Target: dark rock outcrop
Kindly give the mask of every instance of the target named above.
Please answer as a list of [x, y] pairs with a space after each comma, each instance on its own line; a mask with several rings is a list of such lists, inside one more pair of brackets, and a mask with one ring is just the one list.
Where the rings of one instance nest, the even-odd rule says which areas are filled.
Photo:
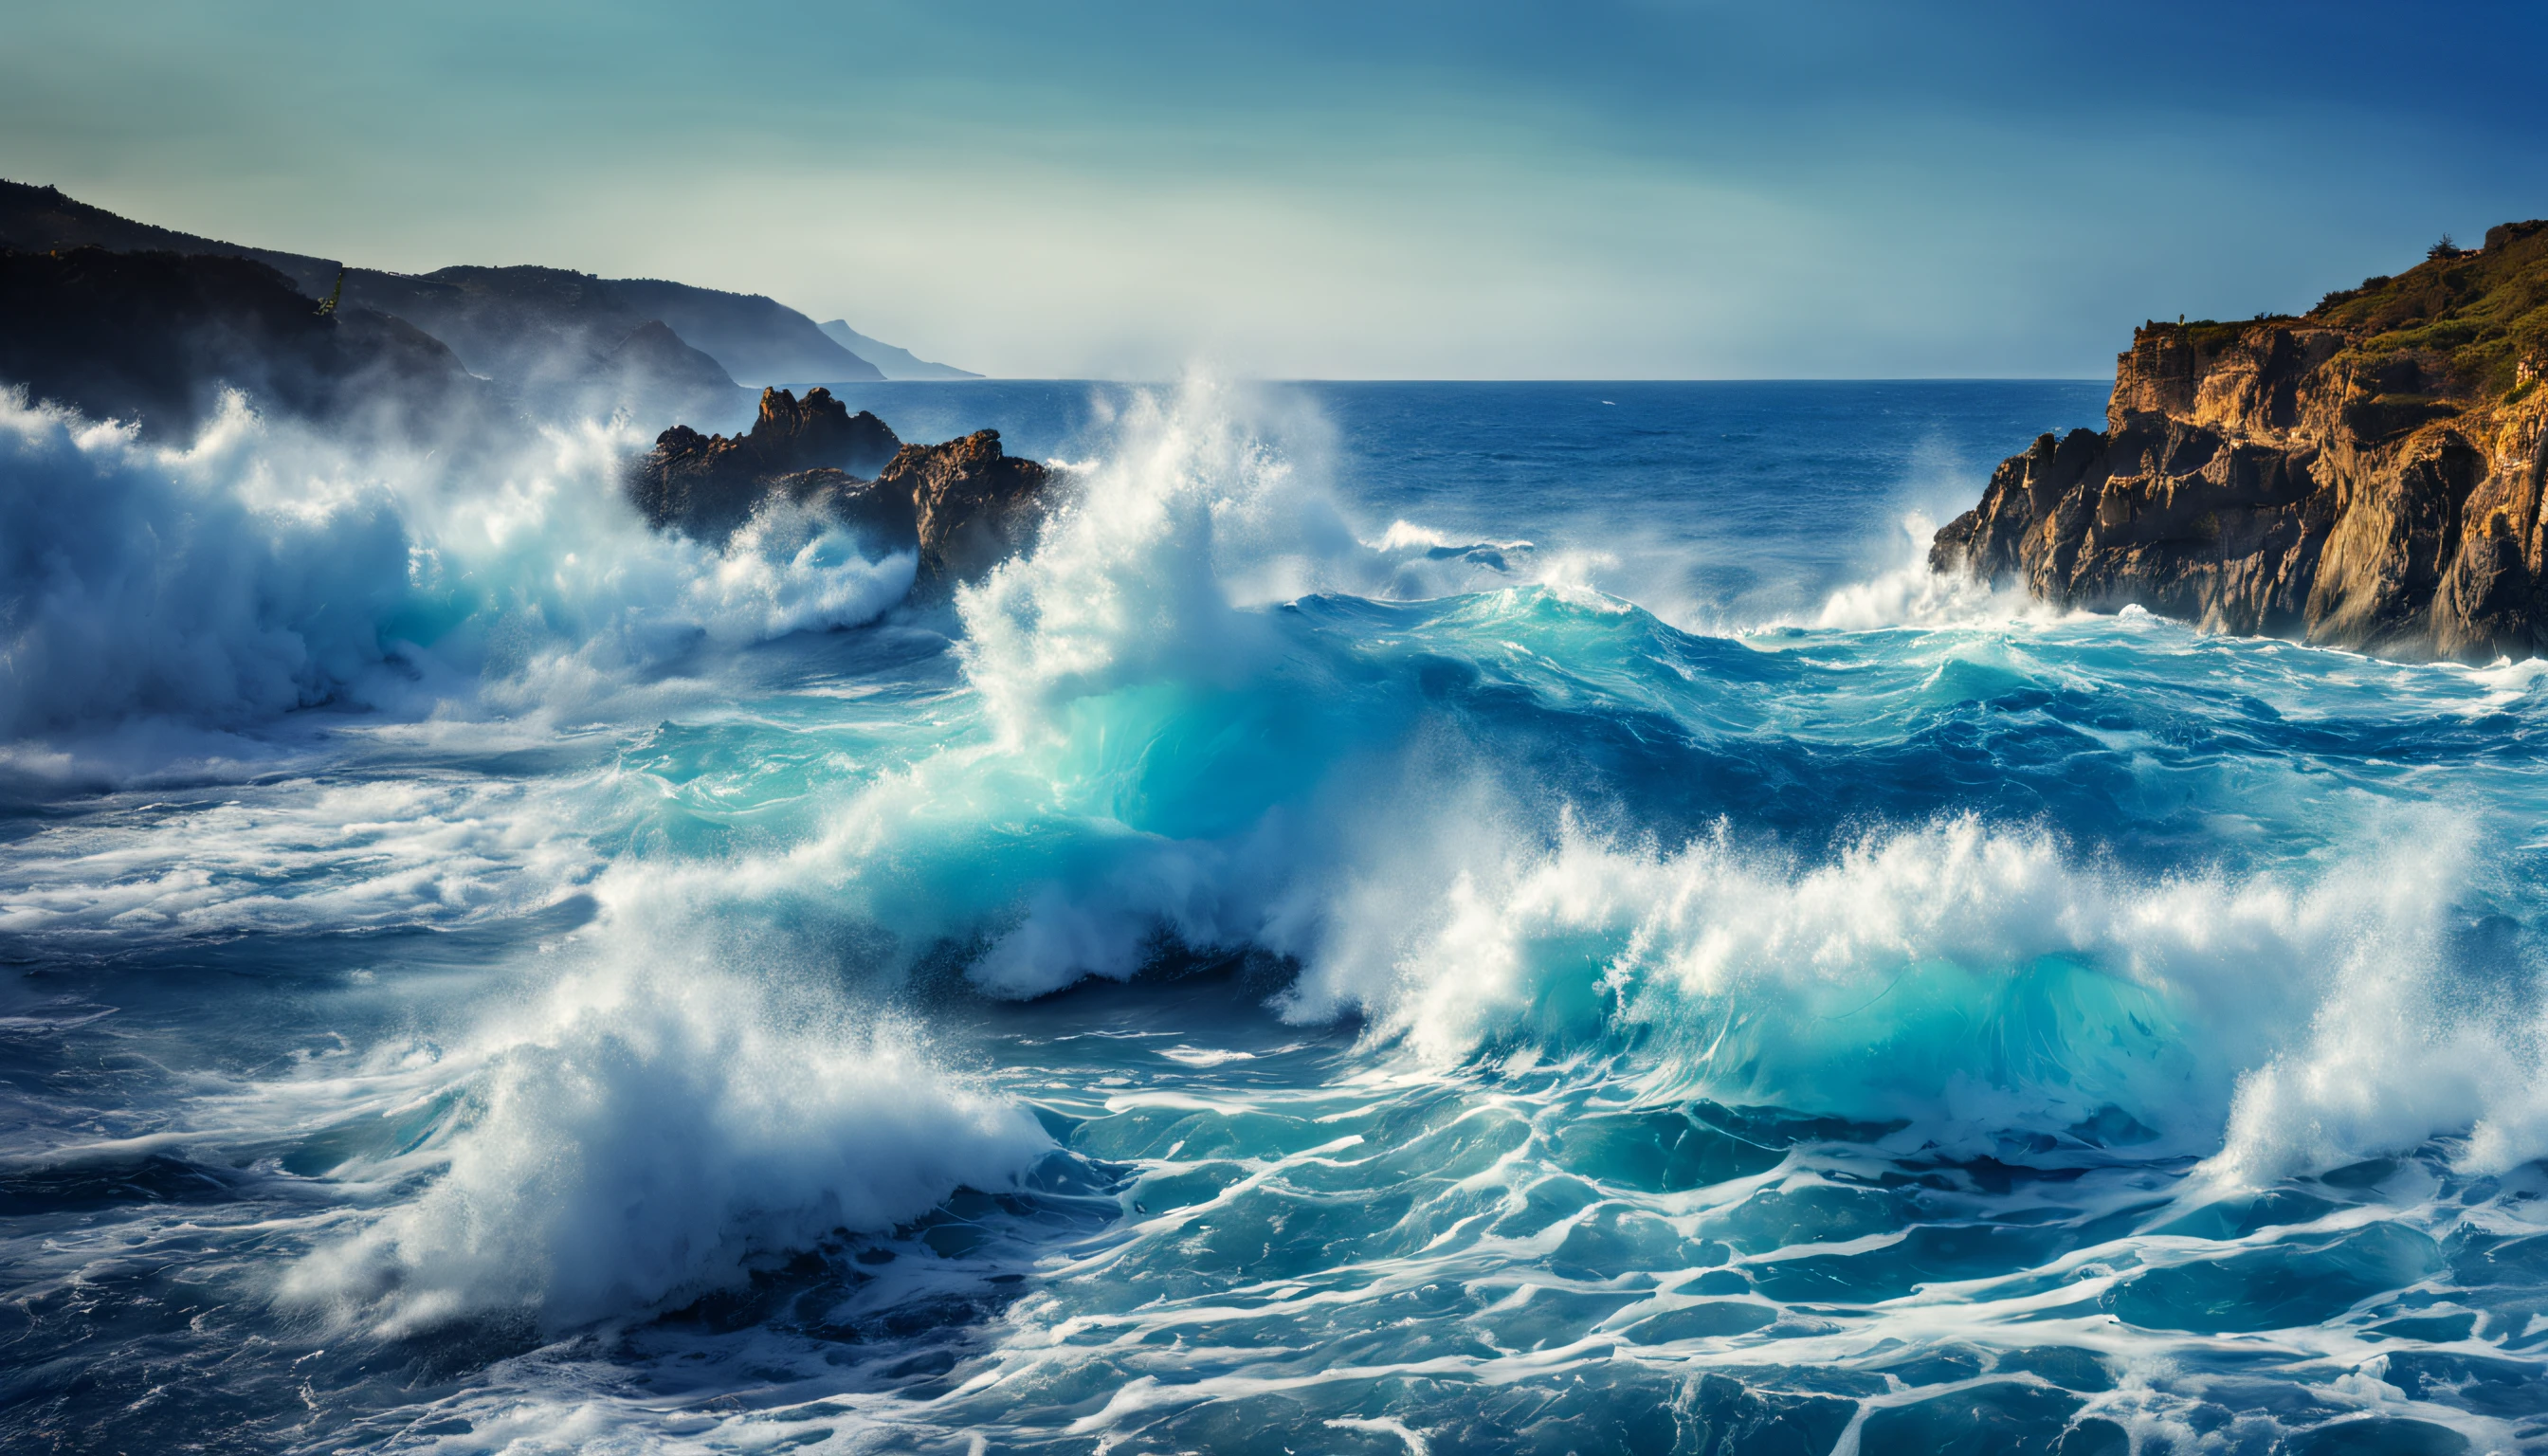
[[830, 470], [847, 482], [893, 459], [903, 445], [884, 422], [866, 410], [854, 415], [827, 389], [811, 389], [801, 401], [784, 389], [764, 390], [757, 418], [750, 431], [732, 436], [707, 435], [682, 424], [661, 432], [654, 450], [637, 462], [630, 480], [631, 495], [652, 525], [678, 528], [701, 538], [722, 539], [742, 523], [781, 479], [806, 476], [790, 489], [803, 496], [839, 484], [807, 475]]
[[2548, 527], [2540, 510], [2548, 448], [2548, 222], [2493, 228], [2482, 251], [2441, 251], [2409, 273], [2330, 295], [2308, 316], [2236, 323], [2145, 324], [2120, 359], [2106, 429], [2044, 437], [1997, 469], [1978, 505], [1939, 531], [1930, 555], [1934, 569], [2022, 582], [2045, 600], [2105, 609], [2133, 603], [2224, 633], [2278, 635], [2405, 657], [2526, 656], [2548, 648]]
[[1049, 504], [1047, 490], [1052, 474], [1040, 462], [1005, 455], [997, 431], [987, 429], [937, 445], [904, 445], [878, 476], [874, 490], [911, 500], [921, 591], [940, 590], [955, 583], [977, 579], [1002, 560], [1030, 546]]
[[24, 385], [35, 399], [67, 405], [95, 417], [135, 420], [148, 437], [179, 440], [191, 434], [214, 410], [224, 389], [237, 389], [266, 411], [316, 420], [389, 428], [417, 439], [480, 429], [505, 414], [492, 393], [437, 341], [402, 320], [360, 308], [323, 313], [288, 279], [260, 262], [241, 257], [149, 252], [120, 253], [85, 246], [65, 252], [0, 251], [0, 383]]
[[[988, 429], [936, 445], [903, 444], [871, 413], [851, 414], [828, 391], [817, 388], [800, 401], [781, 389], [764, 391], [760, 421], [744, 436], [708, 436], [682, 425], [662, 432], [654, 451], [637, 462], [630, 476], [630, 494], [653, 524], [709, 539], [725, 539], [767, 501], [783, 500], [854, 523], [887, 549], [915, 549], [919, 559], [916, 592], [927, 597], [976, 578], [1031, 544], [1049, 507], [1052, 472], [1037, 461], [1006, 455], [997, 431]], [[872, 481], [855, 473], [881, 465]]]

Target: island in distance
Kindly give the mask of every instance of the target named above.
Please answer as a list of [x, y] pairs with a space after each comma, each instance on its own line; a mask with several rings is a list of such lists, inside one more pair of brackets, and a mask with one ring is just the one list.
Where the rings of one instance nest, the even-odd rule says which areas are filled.
[[2548, 652], [2548, 522], [2543, 522], [2542, 486], [2548, 455], [2548, 220], [2497, 226], [2476, 250], [2441, 242], [2411, 270], [2328, 294], [2304, 317], [2144, 324], [2120, 358], [2105, 430], [2046, 436], [1997, 468], [1979, 503], [1938, 532], [1930, 557], [1936, 570], [2017, 582], [2048, 602], [2106, 610], [2134, 604], [2222, 633], [2281, 636], [2396, 657], [2488, 660]]

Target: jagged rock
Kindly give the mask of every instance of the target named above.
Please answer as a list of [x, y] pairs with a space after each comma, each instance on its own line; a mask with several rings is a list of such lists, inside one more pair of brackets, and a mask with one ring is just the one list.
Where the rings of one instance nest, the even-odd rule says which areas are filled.
[[878, 417], [864, 410], [854, 417], [828, 390], [815, 387], [801, 401], [784, 389], [764, 390], [757, 418], [750, 431], [733, 436], [705, 435], [683, 424], [661, 432], [655, 450], [638, 462], [629, 481], [632, 497], [654, 526], [676, 526], [697, 537], [721, 539], [747, 519], [775, 481], [822, 468], [848, 472], [872, 469], [892, 459], [902, 443]]
[[879, 475], [874, 488], [911, 500], [922, 590], [941, 590], [956, 582], [974, 580], [1031, 543], [1046, 509], [1050, 472], [1039, 462], [1005, 455], [997, 430], [987, 429], [934, 446], [904, 445]]
[[904, 444], [874, 481], [864, 481], [837, 469], [807, 471], [772, 480], [765, 491], [855, 523], [882, 543], [916, 550], [919, 558], [916, 590], [923, 595], [938, 595], [958, 583], [976, 580], [1002, 561], [1031, 545], [1048, 507], [1051, 471], [1039, 462], [1005, 455], [997, 430], [986, 430], [936, 445]]
[[2222, 632], [2278, 635], [2407, 657], [2529, 655], [2548, 645], [2548, 532], [2540, 513], [2548, 425], [2548, 221], [2495, 228], [2482, 250], [2439, 255], [2406, 274], [2330, 295], [2305, 318], [2144, 325], [2120, 359], [2106, 429], [2044, 437], [1997, 469], [1979, 504], [1937, 533], [1932, 567], [2019, 581], [2048, 601], [2107, 609], [2133, 603]]
[[780, 496], [799, 505], [847, 523], [867, 534], [872, 541], [889, 549], [916, 549], [918, 524], [909, 492], [887, 488], [837, 469], [824, 468], [781, 477], [770, 483], [766, 497]]
[[182, 438], [197, 429], [225, 389], [237, 389], [268, 412], [339, 423], [361, 422], [420, 438], [481, 430], [505, 414], [491, 392], [439, 342], [397, 318], [359, 308], [324, 314], [284, 275], [251, 258], [79, 248], [58, 252], [0, 251], [0, 383], [25, 385], [36, 399], [65, 404], [93, 416], [134, 420], [152, 438]]
[[[853, 416], [824, 389], [811, 390], [802, 402], [774, 388], [764, 393], [760, 422], [746, 436], [705, 436], [682, 425], [667, 430], [631, 474], [630, 492], [651, 522], [714, 540], [729, 535], [767, 501], [781, 500], [852, 522], [886, 549], [912, 549], [919, 555], [916, 592], [927, 597], [978, 577], [1031, 543], [1048, 508], [1052, 473], [1040, 462], [1006, 455], [997, 431], [988, 429], [936, 445], [901, 444], [871, 412]], [[853, 471], [891, 452], [872, 481]]]

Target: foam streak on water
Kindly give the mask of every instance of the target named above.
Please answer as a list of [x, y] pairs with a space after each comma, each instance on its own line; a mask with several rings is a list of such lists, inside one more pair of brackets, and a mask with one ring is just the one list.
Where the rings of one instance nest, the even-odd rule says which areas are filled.
[[11, 405], [0, 494], [0, 1430], [11, 1449], [1111, 1451], [2468, 1451], [2548, 1449], [2548, 1001], [2541, 998], [2545, 695], [2535, 664], [2408, 665], [2039, 606], [1928, 578], [1902, 525], [1955, 507], [1997, 452], [2098, 412], [2095, 392], [2062, 385], [1324, 387], [1142, 391], [876, 385], [869, 405], [919, 438], [996, 424], [1015, 448], [1081, 463], [1039, 547], [940, 608], [894, 608], [912, 561], [782, 511], [718, 550], [648, 534], [610, 492], [610, 431], [554, 436], [516, 460], [415, 461], [228, 415], [187, 452]]

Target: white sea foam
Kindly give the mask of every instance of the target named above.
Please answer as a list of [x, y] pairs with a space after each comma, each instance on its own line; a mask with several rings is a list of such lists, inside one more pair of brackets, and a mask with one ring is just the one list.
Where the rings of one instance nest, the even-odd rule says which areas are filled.
[[2548, 1150], [2535, 1120], [2547, 1076], [2534, 1024], [2456, 993], [2446, 954], [2451, 902], [2471, 870], [2466, 835], [2446, 819], [2406, 827], [2381, 850], [2308, 877], [2196, 873], [2155, 879], [2075, 863], [2048, 835], [1992, 830], [1971, 819], [1868, 836], [1820, 865], [1746, 851], [1726, 833], [1672, 850], [1616, 843], [1570, 824], [1553, 848], [1476, 833], [1489, 818], [1464, 805], [1441, 827], [1327, 889], [1330, 917], [1308, 950], [1292, 1012], [1312, 1019], [1352, 1008], [1429, 1059], [1457, 1061], [1521, 1030], [1537, 1045], [1594, 1041], [1609, 1021], [1653, 1028], [1638, 1073], [1651, 1089], [1863, 1117], [1910, 1119], [1928, 1138], [1964, 1140], [2006, 1128], [2059, 1129], [2115, 1106], [2193, 1151], [2227, 1144], [2217, 1167], [2243, 1185], [2418, 1144], [2435, 1134], [2480, 1127], [2472, 1158], [2496, 1168]]
[[599, 867], [590, 846], [557, 822], [554, 807], [526, 784], [447, 774], [332, 783], [300, 776], [218, 790], [203, 802], [167, 803], [137, 795], [119, 812], [94, 814], [30, 835], [0, 868], [0, 933], [133, 937], [262, 931], [340, 931], [419, 924], [451, 926], [534, 910]]
[[[410, 715], [360, 719], [361, 760], [273, 732], [269, 776], [175, 806], [137, 795], [21, 837], [0, 883], [0, 932], [36, 937], [486, 925], [578, 888], [597, 907], [591, 927], [471, 971], [347, 977], [394, 1033], [196, 1078], [169, 1127], [78, 1152], [103, 1166], [189, 1151], [268, 1195], [254, 1238], [315, 1240], [281, 1291], [329, 1348], [318, 1392], [399, 1336], [458, 1318], [518, 1319], [569, 1336], [372, 1428], [445, 1446], [952, 1447], [960, 1428], [1205, 1444], [1175, 1423], [1213, 1401], [1316, 1439], [1456, 1445], [1480, 1389], [1521, 1393], [1549, 1421], [1689, 1404], [1697, 1377], [1757, 1362], [1892, 1374], [1911, 1353], [2059, 1344], [2104, 1355], [2119, 1383], [2089, 1409], [2183, 1445], [2220, 1428], [2201, 1404], [2279, 1358], [2308, 1363], [2312, 1408], [2452, 1418], [2377, 1377], [2395, 1343], [2355, 1311], [2304, 1330], [2223, 1336], [2131, 1326], [2100, 1303], [2151, 1273], [2288, 1252], [2387, 1221], [2412, 1254], [2465, 1215], [2533, 1233], [2514, 1192], [2471, 1215], [2428, 1184], [2548, 1153], [2548, 1034], [2523, 977], [2470, 953], [2470, 920], [2525, 894], [2491, 864], [2502, 828], [2459, 801], [2400, 808], [2455, 765], [2151, 767], [2168, 712], [2066, 718], [2113, 774], [2218, 824], [2225, 864], [2128, 867], [2038, 823], [1972, 816], [1859, 821], [1803, 850], [1737, 823], [1664, 838], [1639, 803], [1590, 806], [1494, 735], [1624, 723], [1634, 738], [1724, 733], [1729, 764], [1769, 741], [1845, 756], [1850, 718], [1973, 705], [2105, 690], [2082, 657], [2244, 653], [2199, 683], [2303, 714], [2350, 697], [2458, 727], [2534, 689], [2527, 669], [2417, 670], [2198, 638], [2147, 619], [2018, 619], [1997, 603], [1920, 602], [1926, 572], [1792, 636], [1821, 666], [1799, 690], [1721, 691], [1765, 655], [1679, 637], [1599, 588], [1603, 564], [1554, 551], [1487, 567], [1424, 526], [1358, 532], [1307, 464], [1271, 450], [1248, 401], [1206, 387], [1138, 408], [1036, 553], [959, 595], [969, 690], [878, 714], [892, 766], [822, 758], [788, 787], [800, 828], [662, 853], [624, 801], [657, 797], [651, 769], [605, 767], [684, 653], [845, 619], [908, 578], [798, 515], [765, 516], [721, 556], [645, 535], [603, 489], [596, 435], [552, 441], [586, 466], [449, 494], [356, 474], [221, 476], [200, 518], [271, 534], [320, 578], [386, 518], [401, 561], [393, 645], [305, 679], [331, 641], [308, 609], [263, 637], [258, 602], [331, 600], [333, 589], [174, 575], [272, 704], [373, 691]], [[924, 1215], [959, 1186], [1005, 1189], [1051, 1147], [1025, 1101], [1084, 1114], [1080, 1146], [1131, 1170], [1096, 1234], [1054, 1220], [1024, 1298], [904, 1366], [949, 1379], [895, 1388], [892, 1320], [850, 1347], [774, 1325], [714, 1337], [641, 1320], [848, 1228], [872, 1232]], [[1138, 1035], [1121, 1057], [1011, 1064], [997, 1085], [947, 1070], [919, 1032], [841, 987], [954, 953], [983, 990], [1023, 998], [1140, 970], [1167, 943], [1290, 956], [1289, 1017], [1361, 1022], [1365, 1041], [1276, 1033], [1254, 1052], [1219, 1045], [1212, 1015]], [[2310, 1226], [2293, 1245], [2125, 1228], [2160, 1189], [2197, 1201], [2430, 1139], [2466, 1138]], [[1697, 1186], [1661, 1176], [1627, 1140], [1695, 1096], [1902, 1124]], [[79, 1211], [38, 1233], [64, 1280], [246, 1247], [193, 1210], [106, 1225]], [[143, 643], [69, 717], [155, 692], [172, 734], [248, 714], [167, 675]], [[539, 714], [616, 713], [588, 769], [453, 770], [445, 760], [566, 743]], [[1975, 1193], [1939, 1154], [2066, 1159], [2079, 1178]], [[1981, 1271], [1917, 1268], [1913, 1223], [2018, 1245]], [[167, 458], [62, 423], [64, 448], [169, 496]], [[1826, 1259], [1855, 1293], [1802, 1301], [1698, 1279], [1755, 1277]], [[1718, 1300], [1779, 1319], [1647, 1342], [1639, 1323]], [[1434, 616], [1297, 595], [1421, 596], [1452, 581], [1496, 586]], [[312, 1177], [213, 1156], [244, 1146], [337, 1159]], [[32, 1039], [117, 1015], [86, 1006], [0, 1029]], [[1914, 1381], [1867, 1399], [1860, 1414], [1965, 1389]], [[2066, 1224], [2098, 1241], [2040, 1257], [2026, 1240]], [[1816, 1205], [1882, 1210], [1866, 1228], [1816, 1222]], [[896, 1270], [964, 1274], [908, 1244]], [[233, 417], [272, 462], [290, 442]], [[1911, 623], [1871, 646], [1844, 626]], [[1490, 715], [1527, 696], [1522, 730]], [[755, 752], [796, 730], [738, 733]]]
[[1937, 528], [1928, 516], [1916, 512], [1902, 517], [1897, 560], [1868, 578], [1845, 585], [1830, 592], [1806, 624], [1823, 629], [1859, 631], [1897, 626], [1938, 627], [1978, 627], [2021, 621], [2047, 622], [2077, 614], [2044, 603], [2013, 582], [1985, 583], [1965, 574], [1937, 572], [1928, 563], [1928, 552]]
[[[1656, 1028], [1650, 1077], [1714, 1096], [1915, 1121], [1958, 1137], [1997, 1127], [2064, 1127], [2114, 1105], [2194, 1150], [2221, 1148], [2223, 1174], [2254, 1181], [2481, 1125], [2471, 1156], [2498, 1164], [2535, 1149], [2542, 1068], [2528, 1025], [2452, 993], [2446, 922], [2472, 870], [2472, 832], [2445, 812], [2370, 824], [2348, 858], [2232, 875], [2195, 866], [2157, 877], [2083, 861], [2047, 833], [1968, 820], [1868, 832], [1828, 864], [1801, 864], [1746, 847], [1733, 832], [1676, 847], [1594, 833], [1529, 785], [1504, 782], [1458, 745], [1332, 743], [1312, 804], [1213, 837], [1144, 835], [1088, 849], [1102, 867], [1030, 889], [974, 974], [1006, 994], [1039, 995], [1083, 974], [1130, 975], [1160, 930], [1196, 946], [1257, 945], [1300, 960], [1291, 1014], [1316, 1020], [1351, 1010], [1426, 1059], [1456, 1061], [1517, 1034], [1562, 1043], [1597, 1035], [1607, 1017]], [[1279, 638], [1216, 568], [1227, 557], [1288, 553], [1309, 580], [1350, 580], [1374, 548], [1322, 534], [1261, 532], [1300, 511], [1268, 500], [1304, 488], [1215, 400], [1190, 399], [1145, 420], [1042, 548], [965, 596], [967, 673], [1005, 729], [1003, 752], [964, 771], [1021, 769], [1033, 782], [1086, 785], [1093, 740], [1174, 735], [1181, 694], [1292, 694]], [[2018, 614], [2004, 593], [1968, 593], [1916, 567], [1875, 596], [1836, 598], [1826, 617], [1947, 625]], [[1380, 544], [1428, 540], [1410, 526]]]
[[0, 631], [0, 740], [102, 724], [238, 727], [322, 700], [355, 701], [419, 714], [474, 690], [480, 678], [529, 681], [532, 690], [498, 694], [500, 706], [572, 708], [576, 698], [707, 641], [732, 646], [797, 630], [869, 621], [901, 597], [912, 578], [908, 553], [870, 560], [841, 530], [783, 510], [752, 523], [721, 551], [646, 529], [617, 488], [616, 469], [638, 442], [612, 425], [540, 431], [510, 457], [452, 462], [387, 445], [355, 447], [258, 417], [234, 396], [185, 448], [147, 446], [128, 428], [93, 423], [0, 391], [0, 598], [15, 602]]
[[353, 1086], [386, 1117], [439, 1105], [433, 1135], [410, 1153], [338, 1170], [338, 1177], [390, 1188], [423, 1170], [431, 1185], [325, 1243], [290, 1272], [282, 1296], [391, 1334], [472, 1315], [526, 1314], [552, 1328], [642, 1311], [739, 1281], [754, 1259], [803, 1248], [837, 1229], [876, 1232], [929, 1211], [958, 1187], [1006, 1188], [1051, 1144], [1031, 1116], [938, 1068], [913, 1030], [806, 988], [688, 951], [659, 928], [602, 937], [596, 961], [421, 1058], [395, 1046], [374, 1052]]

